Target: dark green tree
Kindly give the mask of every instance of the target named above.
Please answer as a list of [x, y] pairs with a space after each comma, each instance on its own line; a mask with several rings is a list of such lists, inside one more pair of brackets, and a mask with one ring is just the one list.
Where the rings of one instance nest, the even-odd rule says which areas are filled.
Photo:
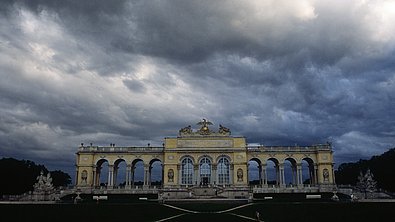
[[[42, 170], [45, 175], [49, 172], [44, 165], [36, 165], [33, 161], [27, 160], [19, 160], [12, 158], [2, 158], [0, 161], [0, 176], [1, 180], [0, 187], [0, 195], [13, 195], [22, 194], [33, 190], [33, 186], [37, 181], [37, 177]], [[71, 179], [69, 175], [60, 171], [52, 171], [51, 176], [53, 179], [53, 183], [54, 187], [65, 186], [71, 183]]]
[[343, 184], [356, 186], [358, 182], [358, 177], [360, 174], [360, 172], [365, 172], [370, 168], [370, 172], [374, 174], [375, 179], [377, 182], [377, 187], [388, 191], [395, 192], [395, 164], [393, 164], [395, 161], [395, 148], [392, 148], [380, 155], [374, 156], [368, 160], [360, 160], [356, 162], [352, 163], [345, 163], [341, 164], [335, 172], [336, 182], [338, 184]]
[[59, 170], [49, 172], [51, 173], [52, 180], [53, 178], [52, 183], [54, 187], [65, 187], [71, 184], [71, 178], [68, 174], [63, 172]]

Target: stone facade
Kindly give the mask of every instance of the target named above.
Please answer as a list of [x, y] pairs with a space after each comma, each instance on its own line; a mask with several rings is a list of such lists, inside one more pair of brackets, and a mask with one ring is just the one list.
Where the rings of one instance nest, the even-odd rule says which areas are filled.
[[[126, 164], [125, 187], [131, 189], [135, 187], [133, 176], [136, 163], [140, 161], [144, 162], [144, 177], [142, 188], [150, 189], [152, 164], [158, 160], [162, 165], [162, 184], [160, 188], [166, 191], [168, 196], [177, 196], [187, 197], [192, 194], [196, 196], [200, 195], [204, 192], [209, 193], [215, 192], [230, 193], [234, 196], [239, 195], [233, 191], [240, 189], [244, 194], [248, 185], [248, 161], [256, 161], [259, 169], [259, 184], [257, 192], [264, 192], [263, 189], [274, 188], [286, 188], [284, 170], [284, 161], [290, 161], [292, 169], [292, 186], [303, 190], [302, 171], [302, 161], [306, 161], [309, 165], [310, 182], [309, 187], [333, 187], [335, 183], [333, 167], [333, 154], [330, 144], [322, 144], [310, 146], [248, 146], [245, 137], [232, 136], [229, 129], [219, 124], [219, 130], [212, 130], [209, 126], [213, 124], [205, 119], [197, 124], [201, 127], [195, 131], [190, 126], [180, 129], [178, 137], [165, 138], [162, 147], [118, 147], [113, 144], [109, 147], [93, 146], [85, 146], [81, 143], [76, 156], [76, 185], [80, 188], [90, 188], [99, 186], [102, 163], [108, 162], [107, 187], [114, 187], [117, 183], [118, 166], [123, 160]], [[269, 161], [274, 163], [276, 171], [276, 183], [269, 185], [267, 175], [267, 166]], [[221, 186], [221, 190], [206, 190], [209, 188], [217, 188]], [[202, 190], [196, 189], [200, 187], [206, 188]]]

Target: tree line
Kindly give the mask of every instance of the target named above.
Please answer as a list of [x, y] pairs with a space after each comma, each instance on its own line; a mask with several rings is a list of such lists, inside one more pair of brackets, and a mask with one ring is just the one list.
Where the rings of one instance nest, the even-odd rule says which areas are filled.
[[[0, 195], [13, 195], [22, 194], [33, 190], [33, 186], [36, 182], [37, 177], [42, 170], [46, 174], [49, 172], [51, 173], [52, 181], [54, 187], [65, 187], [72, 183], [70, 175], [59, 170], [50, 171], [43, 165], [37, 164], [29, 160], [19, 160], [12, 158], [2, 158], [0, 161], [0, 176], [1, 180], [0, 185]], [[358, 178], [362, 173], [365, 174], [369, 169], [372, 174], [374, 179], [377, 183], [377, 187], [391, 192], [395, 192], [395, 147], [380, 155], [374, 156], [368, 160], [360, 160], [356, 162], [342, 163], [335, 172], [336, 184], [341, 185], [350, 185], [354, 186], [358, 185], [359, 180]]]
[[374, 179], [377, 183], [377, 187], [390, 192], [395, 192], [395, 148], [393, 148], [380, 155], [374, 156], [368, 160], [360, 160], [356, 162], [345, 163], [341, 164], [335, 172], [336, 183], [338, 184], [351, 185], [356, 186], [359, 181], [358, 177], [363, 173], [363, 174], [369, 170], [372, 174]]
[[33, 190], [33, 186], [37, 181], [37, 177], [40, 173], [42, 171], [45, 175], [50, 172], [53, 186], [56, 188], [64, 186], [71, 184], [71, 179], [70, 175], [66, 173], [59, 170], [51, 171], [48, 170], [44, 165], [37, 164], [32, 161], [28, 160], [19, 160], [12, 158], [2, 158], [0, 161], [0, 176], [1, 180], [0, 185], [0, 195], [16, 195], [25, 193]]

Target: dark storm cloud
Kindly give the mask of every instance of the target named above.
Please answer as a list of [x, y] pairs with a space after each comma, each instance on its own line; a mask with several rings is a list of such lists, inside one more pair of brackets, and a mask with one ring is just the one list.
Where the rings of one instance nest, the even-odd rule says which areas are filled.
[[394, 70], [395, 32], [392, 22], [395, 17], [395, 6], [392, 2], [370, 1], [306, 1], [37, 1], [2, 1], [0, 6], [0, 76], [0, 141], [1, 155], [38, 159], [54, 165], [59, 158], [63, 166], [74, 162], [74, 153], [79, 143], [130, 145], [161, 144], [164, 136], [176, 136], [179, 128], [194, 124], [204, 117], [213, 121], [216, 127], [221, 124], [231, 129], [233, 134], [246, 136], [249, 142], [270, 145], [305, 145], [333, 141], [336, 162], [354, 160], [383, 152], [394, 145], [395, 129], [395, 74]]

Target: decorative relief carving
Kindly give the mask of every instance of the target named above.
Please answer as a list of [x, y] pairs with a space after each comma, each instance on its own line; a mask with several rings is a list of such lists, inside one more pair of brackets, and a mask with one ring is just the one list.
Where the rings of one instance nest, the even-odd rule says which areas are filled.
[[215, 147], [220, 148], [229, 147], [233, 147], [233, 141], [231, 140], [178, 140], [178, 142], [177, 146], [180, 147], [184, 147], [188, 148], [199, 147], [206, 148], [204, 147], [213, 148]]

